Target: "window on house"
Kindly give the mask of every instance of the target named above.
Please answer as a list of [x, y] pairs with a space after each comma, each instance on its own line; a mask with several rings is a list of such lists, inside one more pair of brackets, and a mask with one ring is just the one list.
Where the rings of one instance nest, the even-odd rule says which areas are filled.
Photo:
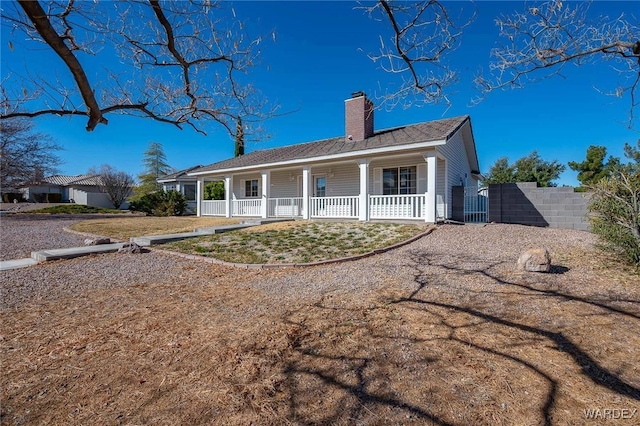
[[174, 184], [165, 184], [164, 187], [165, 191], [176, 190], [176, 185]]
[[183, 186], [184, 190], [184, 194], [188, 202], [189, 201], [195, 201], [196, 199], [196, 185], [194, 184], [184, 184]]
[[249, 180], [245, 181], [245, 196], [248, 197], [258, 197], [258, 181], [257, 179], [255, 180]]
[[417, 186], [417, 177], [416, 166], [408, 167], [389, 168], [383, 169], [383, 195], [412, 194], [416, 194]]
[[317, 197], [325, 197], [326, 195], [326, 177], [322, 176], [318, 176], [316, 177], [315, 178], [315, 187], [314, 196]]

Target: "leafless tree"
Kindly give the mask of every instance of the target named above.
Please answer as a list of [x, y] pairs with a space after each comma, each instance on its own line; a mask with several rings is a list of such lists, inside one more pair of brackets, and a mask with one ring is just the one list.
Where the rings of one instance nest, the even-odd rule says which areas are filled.
[[390, 33], [388, 37], [380, 35], [380, 52], [368, 54], [369, 58], [380, 65], [383, 71], [399, 76], [398, 86], [384, 89], [379, 96], [380, 104], [390, 109], [400, 105], [407, 107], [413, 104], [450, 103], [446, 90], [458, 80], [457, 74], [444, 60], [447, 55], [459, 47], [463, 29], [471, 23], [475, 17], [475, 9], [472, 14], [462, 8], [436, 0], [422, 1], [390, 1], [380, 0], [373, 5], [360, 7], [373, 19], [383, 22]]
[[495, 90], [514, 87], [519, 88], [527, 83], [562, 74], [565, 67], [570, 64], [580, 66], [598, 61], [607, 61], [611, 63], [613, 71], [619, 75], [619, 85], [614, 89], [598, 89], [604, 93], [620, 97], [629, 96], [630, 102], [629, 126], [632, 127], [634, 108], [639, 105], [638, 88], [640, 80], [640, 28], [638, 16], [628, 16], [621, 14], [611, 18], [605, 15], [593, 19], [588, 13], [591, 2], [564, 2], [560, 0], [553, 0], [534, 6], [527, 6], [525, 11], [499, 17], [496, 22], [500, 29], [500, 36], [503, 42], [500, 46], [493, 49], [491, 53], [493, 61], [490, 65], [490, 76], [479, 75], [475, 81], [484, 95]]
[[[118, 209], [131, 194], [135, 182], [133, 177], [125, 172], [116, 170], [116, 169], [109, 165], [102, 165], [97, 175], [99, 185], [101, 190], [106, 193], [116, 209]], [[95, 172], [90, 172], [91, 174], [95, 174]]]
[[33, 182], [41, 175], [54, 174], [62, 161], [54, 152], [63, 149], [50, 136], [34, 131], [34, 123], [29, 118], [13, 118], [0, 121], [0, 187], [3, 192], [14, 192], [25, 184]]
[[19, 0], [2, 5], [3, 25], [12, 26], [12, 38], [7, 41], [11, 49], [18, 49], [17, 33], [25, 33], [28, 41], [39, 41], [54, 51], [66, 66], [61, 74], [40, 75], [4, 69], [0, 118], [31, 117], [50, 114], [88, 116], [87, 130], [92, 131], [100, 124], [107, 124], [107, 115], [117, 113], [138, 116], [172, 124], [180, 128], [188, 126], [204, 134], [209, 122], [222, 124], [232, 136], [236, 128], [235, 117], [242, 116], [246, 125], [267, 118], [273, 110], [244, 75], [256, 64], [261, 38], [249, 39], [241, 22], [227, 3], [210, 0], [176, 1], [142, 0], [85, 2], [70, 0], [37, 1]]

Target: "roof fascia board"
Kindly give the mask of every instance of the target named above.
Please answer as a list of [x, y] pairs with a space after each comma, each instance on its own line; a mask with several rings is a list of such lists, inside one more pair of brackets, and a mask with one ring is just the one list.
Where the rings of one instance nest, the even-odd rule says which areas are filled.
[[408, 145], [386, 147], [366, 150], [354, 151], [347, 153], [336, 154], [286, 161], [272, 163], [260, 164], [251, 166], [223, 169], [192, 173], [188, 173], [188, 176], [196, 176], [216, 174], [221, 174], [235, 172], [242, 172], [270, 168], [281, 166], [295, 165], [299, 165], [325, 161], [329, 160], [362, 157], [378, 154], [386, 153], [390, 153], [408, 150], [417, 150], [446, 144], [446, 139], [415, 143]]

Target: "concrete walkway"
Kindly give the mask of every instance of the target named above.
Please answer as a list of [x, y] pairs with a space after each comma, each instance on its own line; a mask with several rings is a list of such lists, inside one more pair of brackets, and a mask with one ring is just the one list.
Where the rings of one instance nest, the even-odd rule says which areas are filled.
[[[41, 262], [63, 259], [69, 259], [88, 255], [115, 252], [124, 246], [125, 243], [114, 243], [89, 246], [75, 247], [37, 251], [31, 253], [31, 258], [27, 258], [4, 261], [0, 261], [0, 271], [22, 268], [34, 265]], [[264, 224], [282, 221], [289, 221], [292, 219], [272, 220], [263, 220], [249, 221], [235, 225], [229, 225], [216, 227], [196, 228], [193, 232], [159, 235], [136, 237], [132, 237], [130, 241], [142, 247], [146, 247], [173, 241], [209, 235], [217, 234]]]

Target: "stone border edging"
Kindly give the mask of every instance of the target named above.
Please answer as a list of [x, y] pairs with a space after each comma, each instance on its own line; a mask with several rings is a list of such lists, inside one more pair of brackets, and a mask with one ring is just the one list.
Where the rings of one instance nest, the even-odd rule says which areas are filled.
[[358, 260], [387, 252], [391, 250], [396, 249], [409, 244], [433, 232], [438, 227], [432, 226], [425, 231], [404, 241], [384, 248], [378, 249], [362, 254], [340, 258], [325, 260], [316, 262], [304, 263], [274, 264], [246, 264], [227, 262], [215, 258], [188, 254], [174, 251], [149, 247], [145, 247], [145, 249], [173, 255], [187, 259], [203, 261], [202, 262], [242, 269], [274, 269], [293, 268], [319, 266], [337, 263], [341, 263]]

